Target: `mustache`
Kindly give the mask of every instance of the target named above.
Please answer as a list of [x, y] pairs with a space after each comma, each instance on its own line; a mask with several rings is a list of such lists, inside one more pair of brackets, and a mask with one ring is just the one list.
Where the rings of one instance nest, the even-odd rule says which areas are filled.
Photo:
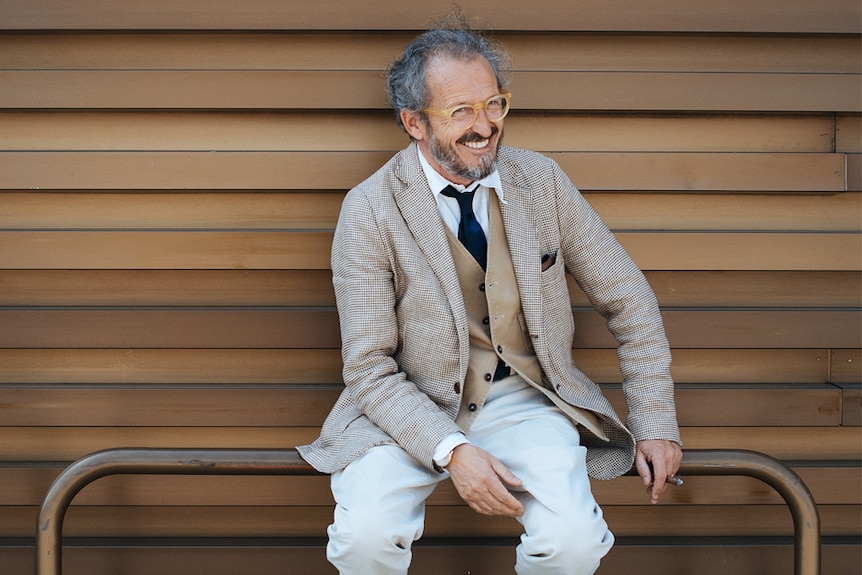
[[499, 128], [495, 125], [491, 125], [491, 132], [490, 137], [482, 136], [472, 131], [466, 134], [459, 139], [457, 142], [463, 144], [483, 141], [489, 138], [492, 138], [499, 132]]

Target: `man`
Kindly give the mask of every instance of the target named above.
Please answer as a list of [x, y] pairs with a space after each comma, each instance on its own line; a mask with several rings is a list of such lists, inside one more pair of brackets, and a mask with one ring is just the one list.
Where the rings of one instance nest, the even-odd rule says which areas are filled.
[[[540, 154], [501, 146], [504, 120], [512, 98], [505, 90], [506, 56], [465, 25], [430, 30], [413, 41], [388, 71], [389, 98], [412, 143], [347, 195], [336, 230], [332, 253], [332, 272], [342, 330], [345, 389], [324, 424], [320, 438], [299, 451], [314, 467], [330, 474], [336, 505], [334, 522], [329, 528], [328, 559], [344, 574], [384, 575], [408, 572], [411, 544], [423, 534], [425, 500], [440, 482], [449, 476], [462, 499], [480, 514], [514, 516], [525, 529], [516, 551], [516, 573], [592, 574], [614, 541], [590, 492], [588, 476], [609, 480], [635, 465], [655, 504], [678, 468], [682, 457], [669, 370], [670, 356], [656, 300], [640, 271], [557, 165]], [[617, 339], [628, 414], [624, 425], [596, 385], [577, 369], [571, 354], [574, 329], [565, 271], [576, 279]]]

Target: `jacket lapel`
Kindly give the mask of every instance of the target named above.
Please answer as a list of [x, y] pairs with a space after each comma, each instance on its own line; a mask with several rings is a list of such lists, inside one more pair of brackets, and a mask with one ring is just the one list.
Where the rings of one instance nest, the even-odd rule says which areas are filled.
[[469, 356], [469, 339], [467, 314], [460, 289], [460, 285], [443, 224], [436, 201], [423, 173], [417, 155], [419, 151], [414, 143], [400, 155], [395, 172], [401, 184], [395, 190], [394, 199], [410, 232], [442, 286], [447, 298], [454, 317], [458, 332], [464, 372]]
[[521, 171], [507, 162], [503, 150], [498, 158], [498, 169], [501, 179], [505, 204], [501, 204], [501, 213], [517, 282], [521, 297], [522, 307], [526, 322], [532, 333], [539, 333], [542, 325], [541, 271], [540, 260], [542, 255], [535, 220], [533, 195], [541, 191], [532, 189]]

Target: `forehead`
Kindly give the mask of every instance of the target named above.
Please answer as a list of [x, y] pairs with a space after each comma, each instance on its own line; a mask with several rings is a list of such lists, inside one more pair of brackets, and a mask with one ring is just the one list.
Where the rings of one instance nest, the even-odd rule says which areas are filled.
[[457, 59], [450, 56], [436, 56], [429, 62], [426, 74], [426, 82], [433, 103], [444, 107], [465, 103], [474, 103], [483, 101], [499, 92], [496, 77], [491, 66], [483, 56], [477, 56], [468, 60]]

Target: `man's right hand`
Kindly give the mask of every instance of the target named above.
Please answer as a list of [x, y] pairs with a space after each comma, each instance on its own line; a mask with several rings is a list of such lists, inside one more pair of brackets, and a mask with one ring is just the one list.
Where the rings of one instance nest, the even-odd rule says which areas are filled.
[[455, 448], [447, 469], [454, 485], [461, 498], [476, 512], [486, 515], [517, 517], [524, 513], [523, 505], [510, 492], [506, 486], [516, 488], [521, 486], [521, 480], [517, 477], [493, 455], [471, 444], [462, 444]]

